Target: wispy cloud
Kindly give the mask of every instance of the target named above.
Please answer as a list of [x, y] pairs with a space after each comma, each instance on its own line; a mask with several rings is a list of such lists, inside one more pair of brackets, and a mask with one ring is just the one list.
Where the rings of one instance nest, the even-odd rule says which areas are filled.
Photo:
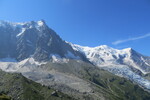
[[150, 37], [150, 33], [140, 36], [136, 37], [134, 37], [122, 40], [118, 40], [111, 43], [114, 45], [116, 45], [127, 42], [141, 39], [148, 37]]

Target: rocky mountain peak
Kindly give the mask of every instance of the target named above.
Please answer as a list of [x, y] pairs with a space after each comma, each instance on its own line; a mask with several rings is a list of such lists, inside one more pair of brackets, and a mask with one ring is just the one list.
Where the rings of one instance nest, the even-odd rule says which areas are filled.
[[[44, 60], [48, 60], [52, 57], [49, 55], [58, 55], [62, 58], [73, 58], [71, 59], [77, 58], [82, 59], [86, 59], [80, 52], [76, 51], [73, 50], [71, 46], [60, 38], [56, 33], [56, 32], [49, 28], [46, 24], [44, 20], [39, 20], [41, 21], [35, 21], [19, 23], [14, 23], [5, 21], [1, 21], [0, 30], [0, 36], [1, 34], [0, 41], [0, 46], [3, 48], [0, 48], [0, 58], [4, 58], [9, 56], [9, 57], [17, 59], [19, 61], [23, 60], [29, 57], [33, 57], [37, 60], [40, 61]], [[10, 47], [11, 49], [11, 50], [9, 49]]]

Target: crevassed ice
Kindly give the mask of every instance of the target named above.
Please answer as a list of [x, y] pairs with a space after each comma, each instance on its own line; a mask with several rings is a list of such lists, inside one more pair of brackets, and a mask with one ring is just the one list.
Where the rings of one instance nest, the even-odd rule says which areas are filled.
[[146, 88], [150, 90], [150, 81], [141, 77], [141, 76], [137, 74], [132, 71], [131, 70], [129, 67], [122, 67], [118, 68], [120, 67], [115, 67], [117, 65], [114, 65], [114, 67], [102, 67], [104, 69], [109, 71], [110, 72], [115, 74], [116, 75], [130, 79], [130, 80], [135, 82]]

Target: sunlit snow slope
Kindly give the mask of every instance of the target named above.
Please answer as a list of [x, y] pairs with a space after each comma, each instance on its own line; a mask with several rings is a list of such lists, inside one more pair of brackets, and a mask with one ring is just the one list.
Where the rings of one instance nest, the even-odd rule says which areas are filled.
[[133, 50], [134, 49], [129, 48], [121, 50], [119, 50], [109, 47], [105, 45], [100, 46], [96, 47], [86, 47], [69, 43], [72, 46], [74, 50], [82, 52], [89, 60], [90, 61], [95, 65], [99, 67], [109, 71], [119, 76], [127, 78], [137, 83], [146, 88], [150, 89], [150, 81], [143, 78], [142, 75], [145, 74], [150, 73], [150, 57], [147, 57], [140, 54]]

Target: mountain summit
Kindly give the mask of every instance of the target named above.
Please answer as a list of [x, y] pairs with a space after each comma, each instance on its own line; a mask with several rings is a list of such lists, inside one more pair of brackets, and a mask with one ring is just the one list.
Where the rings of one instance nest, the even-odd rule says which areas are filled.
[[0, 52], [0, 58], [5, 58], [7, 57], [14, 58], [19, 61], [20, 61], [32, 56], [35, 60], [40, 61], [45, 61], [49, 60], [52, 56], [53, 55], [63, 58], [63, 57], [73, 59], [79, 59], [86, 60], [86, 58], [80, 52], [74, 51], [70, 45], [64, 41], [51, 29], [47, 26], [44, 20], [42, 20], [35, 22], [35, 21], [20, 23], [14, 23], [3, 21], [0, 22], [0, 36], [1, 34], [0, 41], [0, 47], [1, 45]]
[[70, 43], [72, 46], [74, 50], [82, 52], [89, 60], [90, 61], [96, 65], [96, 66], [109, 65], [109, 64], [111, 65], [115, 64], [113, 65], [125, 65], [129, 66], [133, 69], [137, 69], [138, 70], [143, 74], [149, 73], [150, 71], [150, 57], [144, 56], [141, 54], [137, 52], [131, 48], [127, 48], [122, 50], [118, 50], [105, 45], [103, 45], [96, 47], [86, 47], [78, 45], [72, 44]]

